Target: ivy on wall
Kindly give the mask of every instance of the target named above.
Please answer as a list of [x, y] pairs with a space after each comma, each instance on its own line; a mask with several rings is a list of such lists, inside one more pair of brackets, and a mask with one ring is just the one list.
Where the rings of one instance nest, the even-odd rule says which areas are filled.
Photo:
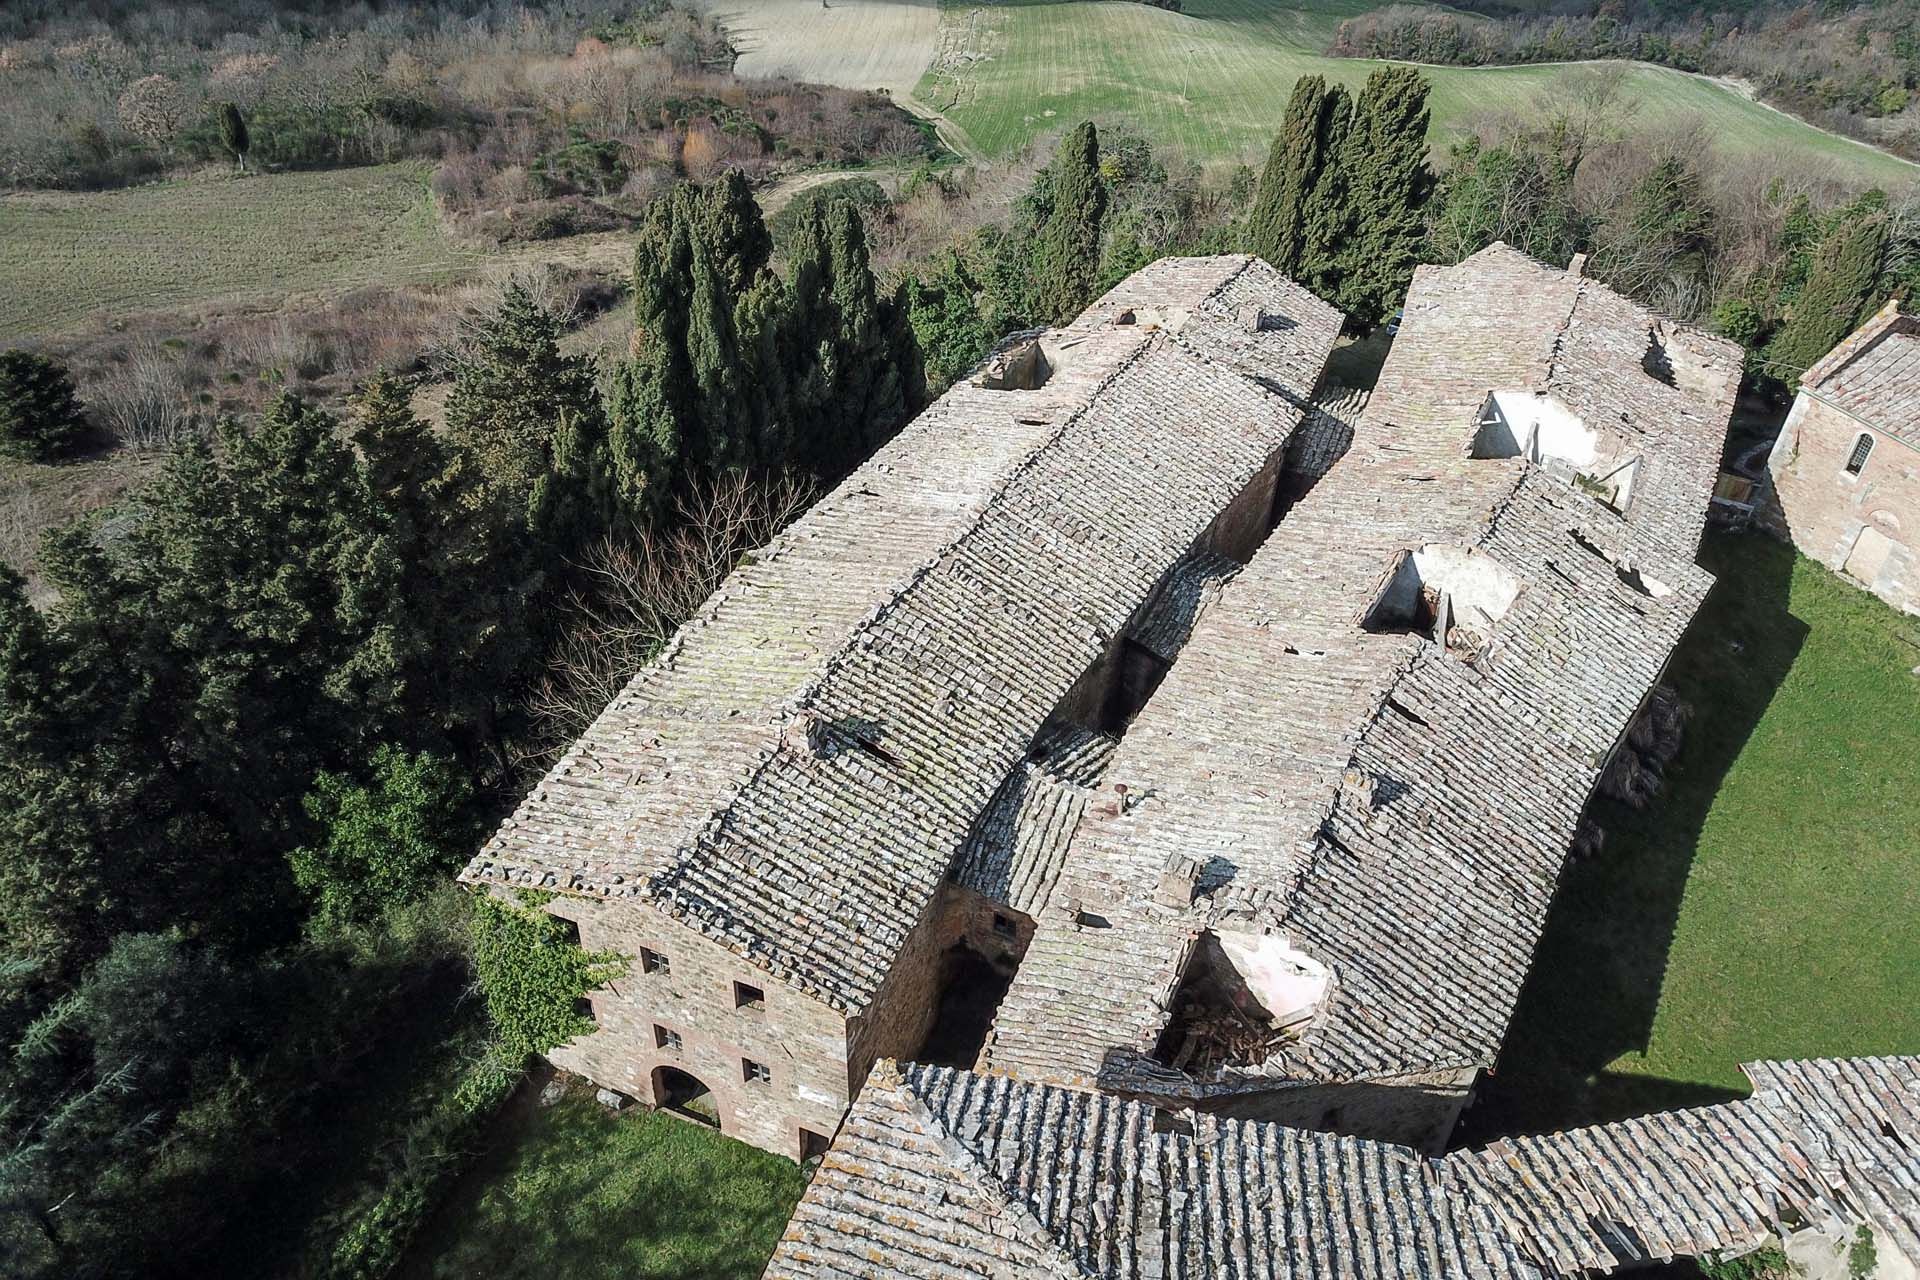
[[475, 897], [472, 933], [475, 965], [502, 1047], [515, 1054], [539, 1054], [594, 1029], [593, 1020], [580, 1010], [580, 1002], [589, 990], [625, 975], [632, 958], [610, 951], [588, 952], [577, 944], [570, 924], [539, 909], [552, 895], [522, 890], [517, 904], [483, 892]]

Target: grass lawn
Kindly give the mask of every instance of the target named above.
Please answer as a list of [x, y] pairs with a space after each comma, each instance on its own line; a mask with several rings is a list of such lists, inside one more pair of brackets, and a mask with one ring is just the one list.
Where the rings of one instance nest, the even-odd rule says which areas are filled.
[[[1015, 0], [1003, 5], [948, 3], [941, 10], [940, 49], [913, 96], [943, 113], [988, 155], [1003, 155], [1035, 137], [1087, 118], [1123, 120], [1200, 161], [1259, 161], [1277, 132], [1294, 79], [1315, 72], [1357, 88], [1377, 63], [1323, 56], [1338, 21], [1377, 6], [1369, 0], [1188, 0], [1179, 14], [1130, 0]], [[1920, 179], [1920, 168], [1787, 117], [1709, 80], [1662, 68], [1635, 66], [1626, 74], [1625, 95], [1638, 101], [1642, 120], [1698, 120], [1725, 151], [1737, 156], [1787, 156], [1829, 162], [1854, 179], [1896, 184]], [[1565, 67], [1465, 68], [1431, 68], [1435, 141], [1463, 127], [1478, 112], [1529, 108], [1569, 73]]]
[[1737, 1064], [1753, 1059], [1920, 1052], [1920, 789], [1914, 786], [1920, 736], [1920, 626], [1781, 544], [1756, 536], [1714, 535], [1702, 555], [1720, 580], [1674, 660], [1669, 678], [1696, 712], [1666, 795], [1643, 813], [1614, 806], [1599, 816], [1608, 833], [1603, 854], [1572, 869], [1563, 884], [1498, 1070], [1463, 1123], [1463, 1140], [1560, 1127], [1737, 1096], [1747, 1089]]
[[798, 1165], [681, 1120], [638, 1108], [617, 1116], [595, 1102], [590, 1091], [575, 1084], [558, 1102], [521, 1111], [502, 1144], [456, 1191], [415, 1246], [401, 1274], [411, 1280], [553, 1280], [754, 1280], [764, 1267], [804, 1186]]
[[204, 176], [109, 192], [24, 194], [0, 197], [0, 340], [67, 329], [94, 312], [128, 313], [254, 295], [338, 290], [356, 285], [447, 278], [483, 256], [457, 247], [440, 232], [421, 164], [398, 164], [235, 178]]

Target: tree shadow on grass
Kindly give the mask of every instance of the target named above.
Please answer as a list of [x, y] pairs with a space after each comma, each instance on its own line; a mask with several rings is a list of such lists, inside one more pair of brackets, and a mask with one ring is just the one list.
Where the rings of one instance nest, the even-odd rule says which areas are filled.
[[1667, 792], [1641, 812], [1596, 796], [1588, 811], [1608, 833], [1601, 853], [1566, 869], [1495, 1070], [1483, 1081], [1454, 1138], [1455, 1145], [1478, 1145], [1498, 1136], [1549, 1131], [1668, 1109], [1709, 1104], [1740, 1095], [1725, 1088], [1608, 1071], [1620, 1055], [1647, 1050], [1666, 973], [1668, 955], [1700, 834], [1726, 777], [1795, 661], [1809, 629], [1789, 610], [1789, 583], [1795, 559], [1792, 548], [1762, 536], [1712, 533], [1702, 547], [1701, 561], [1719, 580], [1673, 656], [1666, 678], [1695, 712], [1682, 749], [1668, 772]]
[[531, 1280], [562, 1274], [586, 1280], [615, 1276], [628, 1280], [749, 1280], [762, 1270], [803, 1184], [797, 1166], [676, 1118], [640, 1110], [612, 1116], [577, 1086], [552, 1106], [531, 1107], [447, 1204], [412, 1252], [402, 1274], [414, 1277], [488, 1277], [492, 1280]]

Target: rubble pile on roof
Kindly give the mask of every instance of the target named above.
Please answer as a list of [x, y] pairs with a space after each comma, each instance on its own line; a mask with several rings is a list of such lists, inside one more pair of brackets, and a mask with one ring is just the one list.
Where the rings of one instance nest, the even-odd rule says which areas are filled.
[[[1711, 583], [1693, 562], [1740, 366], [1737, 348], [1667, 323], [1594, 283], [1496, 246], [1455, 267], [1420, 269], [1400, 332], [1345, 458], [1296, 505], [1249, 564], [1206, 606], [1171, 672], [1124, 737], [1068, 848], [1057, 886], [982, 1054], [982, 1066], [1035, 1078], [1191, 1101], [1291, 1081], [1335, 1081], [1487, 1066], [1494, 1060], [1586, 797]], [[1260, 1066], [1177, 1074], [1149, 1056], [1172, 1016], [1176, 992], [1201, 934], [1228, 928], [1277, 933], [1333, 972], [1320, 1011]], [[1620, 512], [1522, 457], [1470, 457], [1478, 416], [1492, 389], [1545, 393], [1643, 450], [1631, 499]], [[1382, 603], [1399, 591], [1446, 600], [1454, 630], [1437, 644], [1416, 605], [1382, 622]], [[1198, 864], [1190, 901], [1169, 903], [1159, 891], [1168, 866], [1184, 858]], [[1655, 347], [1675, 366], [1646, 367]]]
[[1793, 1223], [1842, 1229], [1867, 1223], [1910, 1257], [1920, 1256], [1920, 1057], [1752, 1064], [1752, 1098], [1431, 1158], [1388, 1144], [1197, 1114], [1179, 1116], [1110, 1096], [941, 1068], [880, 1063], [807, 1191], [766, 1271], [767, 1280], [843, 1280], [1074, 1277], [1078, 1280], [1214, 1280], [1218, 1277], [1289, 1277], [1304, 1280], [1544, 1280], [1687, 1256], [1744, 1252]]
[[[1061, 699], [1206, 529], [1284, 446], [1339, 327], [1339, 314], [1253, 258], [1166, 259], [1127, 281], [1067, 328], [1028, 337], [1020, 390], [989, 390], [987, 376], [958, 385], [734, 575], [598, 719], [463, 873], [463, 879], [647, 901], [844, 1013], [864, 1009], [979, 818]], [[1129, 310], [1130, 289], [1161, 299], [1158, 315]]]

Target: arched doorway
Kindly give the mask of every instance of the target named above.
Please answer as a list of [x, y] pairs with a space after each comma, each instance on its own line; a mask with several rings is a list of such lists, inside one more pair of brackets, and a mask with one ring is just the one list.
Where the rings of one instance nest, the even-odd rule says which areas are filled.
[[651, 1074], [655, 1105], [661, 1109], [670, 1110], [716, 1129], [721, 1127], [716, 1101], [706, 1085], [690, 1073], [671, 1066], [660, 1066]]

